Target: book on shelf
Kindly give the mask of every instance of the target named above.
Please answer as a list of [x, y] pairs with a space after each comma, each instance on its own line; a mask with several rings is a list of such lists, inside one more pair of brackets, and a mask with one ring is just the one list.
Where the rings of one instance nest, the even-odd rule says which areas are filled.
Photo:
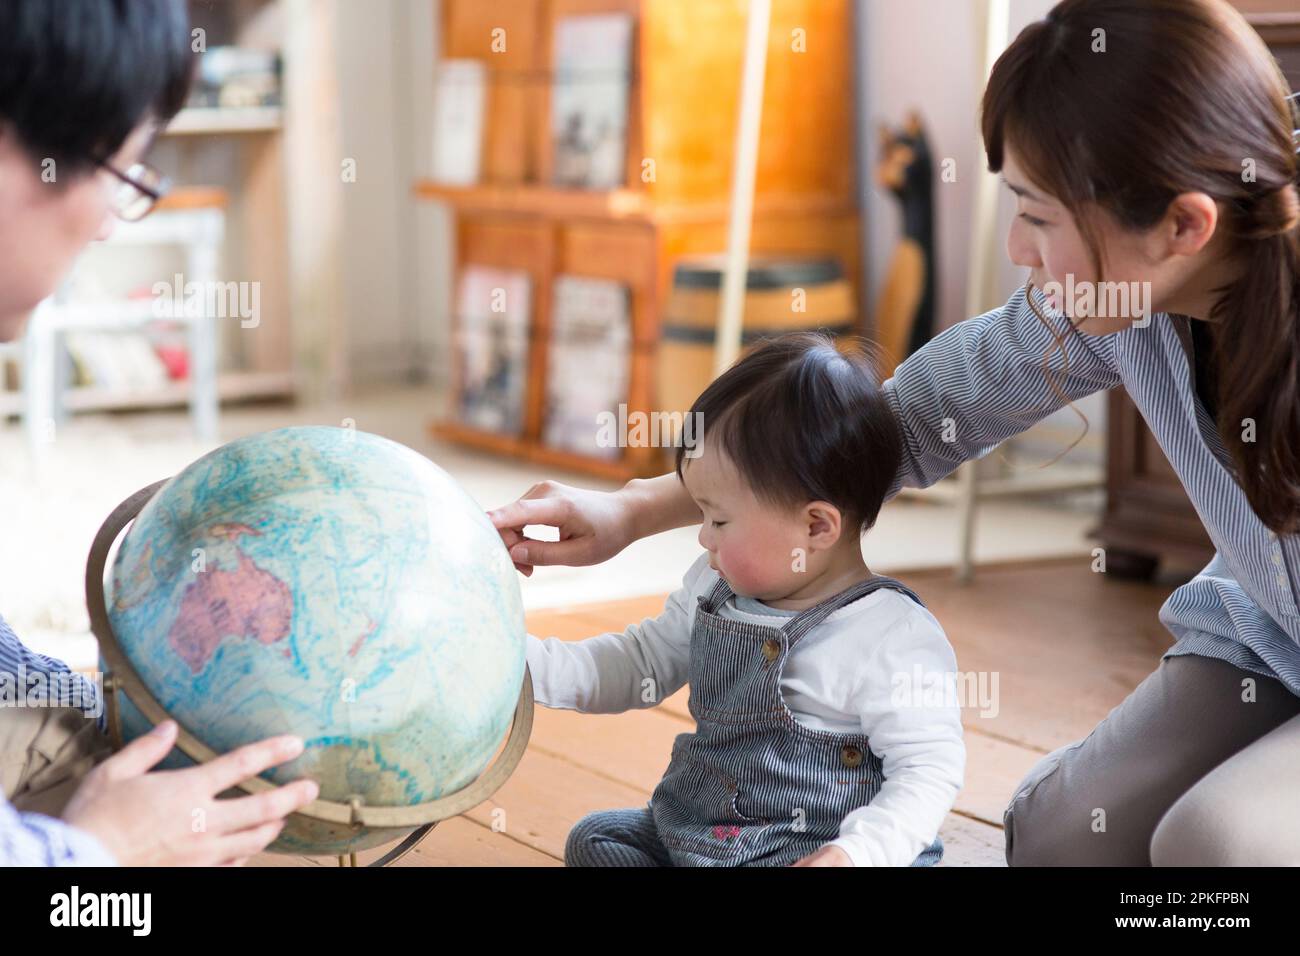
[[531, 306], [531, 283], [527, 272], [467, 264], [460, 272], [456, 302], [455, 347], [457, 374], [456, 412], [461, 423], [474, 428], [514, 437], [522, 435], [524, 421]]
[[150, 324], [148, 334], [154, 350], [171, 380], [180, 381], [188, 379], [190, 366], [189, 328], [183, 323], [167, 321], [157, 321]]
[[631, 336], [629, 292], [626, 286], [611, 280], [562, 275], [555, 278], [551, 338], [549, 346], [543, 441], [549, 446], [600, 459], [618, 460], [623, 448], [602, 421], [607, 414], [620, 422], [619, 405], [627, 402], [630, 366]]
[[233, 109], [281, 105], [281, 62], [279, 54], [274, 51], [227, 45], [208, 48], [199, 59], [196, 75], [187, 106], [194, 109]]
[[627, 127], [633, 18], [625, 13], [560, 17], [555, 26], [553, 57], [554, 67], [551, 112], [551, 132], [553, 152], [553, 180], [556, 185], [593, 189], [614, 188], [625, 184]]
[[481, 61], [470, 59], [448, 59], [440, 64], [436, 74], [433, 111], [433, 159], [430, 176], [434, 181], [449, 185], [473, 185], [479, 181], [486, 98], [486, 66]]
[[99, 387], [122, 392], [146, 392], [158, 389], [168, 384], [172, 377], [145, 334], [78, 330], [65, 333], [66, 347], [76, 373], [76, 384]]

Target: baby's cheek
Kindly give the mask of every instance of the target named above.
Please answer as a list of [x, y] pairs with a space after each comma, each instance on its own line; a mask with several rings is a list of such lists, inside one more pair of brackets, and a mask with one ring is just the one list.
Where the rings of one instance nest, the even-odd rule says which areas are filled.
[[733, 588], [739, 592], [750, 596], [768, 591], [779, 577], [784, 565], [774, 566], [772, 557], [766, 554], [763, 548], [754, 545], [727, 547], [720, 564], [724, 574]]

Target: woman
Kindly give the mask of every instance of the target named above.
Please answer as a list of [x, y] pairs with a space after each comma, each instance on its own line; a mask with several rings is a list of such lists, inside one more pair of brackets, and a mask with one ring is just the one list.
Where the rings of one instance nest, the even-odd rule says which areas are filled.
[[[184, 103], [193, 67], [185, 0], [5, 0], [0, 3], [0, 342], [16, 339], [33, 308], [53, 291], [59, 279], [90, 241], [108, 237], [118, 212], [135, 213], [158, 198], [161, 179], [140, 163], [155, 133]], [[202, 766], [180, 771], [148, 773], [173, 747], [178, 727], [169, 721], [114, 755], [93, 716], [102, 701], [75, 710], [32, 690], [53, 685], [48, 675], [67, 674], [65, 663], [30, 652], [0, 618], [0, 682], [25, 705], [4, 710], [0, 726], [0, 865], [205, 865], [241, 863], [274, 840], [286, 816], [316, 798], [318, 785], [303, 780], [257, 796], [218, 801], [215, 795], [301, 753], [302, 740], [284, 736], [249, 745]], [[207, 826], [194, 830], [195, 811], [202, 811]]]
[[[1263, 42], [1224, 0], [1066, 0], [1021, 33], [996, 64], [983, 100], [983, 134], [990, 164], [1018, 199], [1007, 252], [1031, 279], [1004, 307], [946, 330], [903, 364], [885, 386], [908, 450], [893, 487], [925, 487], [1077, 398], [1124, 384], [1181, 479], [1218, 551], [1212, 563], [1169, 598], [1159, 615], [1176, 640], [1153, 673], [1085, 739], [1044, 757], [1022, 782], [1004, 817], [1009, 864], [1195, 865], [1300, 863], [1300, 609], [1300, 208], [1294, 116], [1284, 80]], [[545, 482], [492, 516], [518, 565], [596, 563], [642, 536], [700, 521], [700, 514], [672, 474], [599, 495]], [[1135, 283], [1150, 294], [1153, 316], [1084, 314], [1057, 290], [1048, 315], [1040, 289], [1104, 289], [1099, 282]], [[558, 525], [559, 543], [524, 540], [525, 524]]]

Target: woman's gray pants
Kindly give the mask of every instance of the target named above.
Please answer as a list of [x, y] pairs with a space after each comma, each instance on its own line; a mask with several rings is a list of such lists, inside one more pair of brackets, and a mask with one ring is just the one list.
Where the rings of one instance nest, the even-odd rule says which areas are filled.
[[1218, 659], [1183, 654], [1167, 658], [1083, 740], [1062, 747], [1042, 758], [1022, 781], [1003, 816], [1008, 865], [1213, 866], [1300, 865], [1300, 700], [1276, 679], [1250, 672]]

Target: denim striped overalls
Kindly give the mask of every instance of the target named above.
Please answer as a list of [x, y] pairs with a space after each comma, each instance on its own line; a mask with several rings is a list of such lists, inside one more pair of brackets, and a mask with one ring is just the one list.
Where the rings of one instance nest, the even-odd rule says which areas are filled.
[[[834, 611], [883, 587], [895, 588], [923, 606], [916, 594], [895, 579], [877, 575], [799, 613], [780, 628], [724, 618], [716, 612], [734, 594], [722, 577], [707, 596], [700, 596], [691, 636], [689, 670], [689, 708], [698, 730], [677, 736], [668, 768], [649, 803], [658, 836], [673, 863], [680, 866], [787, 866], [838, 837], [843, 818], [875, 797], [883, 782], [881, 757], [871, 751], [866, 734], [825, 732], [797, 723], [781, 696], [780, 681], [785, 660], [802, 637]], [[911, 865], [932, 866], [942, 858], [943, 843], [938, 837]]]

